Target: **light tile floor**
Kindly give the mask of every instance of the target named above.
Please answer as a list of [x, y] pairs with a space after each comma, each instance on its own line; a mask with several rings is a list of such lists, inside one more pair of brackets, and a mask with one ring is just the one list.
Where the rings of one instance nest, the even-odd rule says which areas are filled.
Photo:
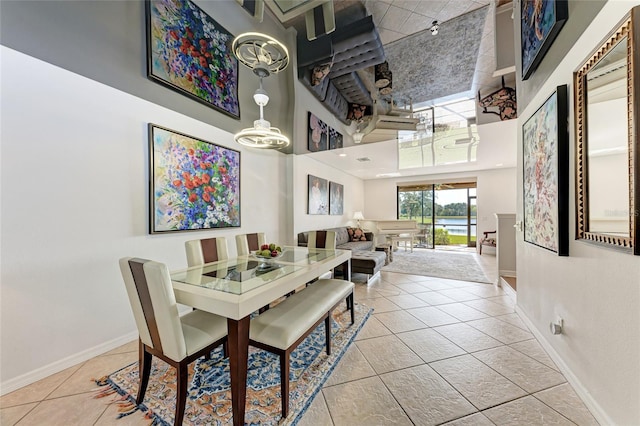
[[[492, 285], [394, 273], [382, 273], [367, 285], [357, 284], [355, 297], [357, 302], [373, 307], [375, 311], [324, 386], [299, 424], [303, 426], [342, 425], [508, 425], [597, 425], [596, 421], [514, 310], [515, 301], [499, 288]], [[150, 421], [138, 412], [116, 421], [117, 405], [111, 398], [93, 399], [96, 389], [92, 379], [113, 372], [137, 359], [137, 341], [121, 347], [44, 379], [0, 398], [0, 422], [1, 426], [20, 425], [148, 425]], [[491, 280], [496, 279], [495, 256], [475, 256]]]

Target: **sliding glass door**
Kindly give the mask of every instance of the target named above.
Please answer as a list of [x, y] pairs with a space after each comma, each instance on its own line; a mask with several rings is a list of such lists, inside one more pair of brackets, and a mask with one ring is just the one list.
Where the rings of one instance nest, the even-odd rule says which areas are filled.
[[468, 191], [468, 247], [476, 247], [477, 235], [477, 221], [476, 188], [469, 188]]
[[435, 184], [398, 187], [398, 219], [416, 220], [420, 229], [416, 239], [416, 248], [445, 248], [455, 246], [474, 247], [476, 240], [476, 225], [477, 221], [476, 204], [476, 192], [475, 183], [451, 183], [447, 184]]
[[433, 185], [398, 189], [398, 218], [405, 220], [416, 220], [418, 225], [419, 231], [416, 235], [416, 247], [421, 248], [433, 248], [432, 234], [433, 224]]

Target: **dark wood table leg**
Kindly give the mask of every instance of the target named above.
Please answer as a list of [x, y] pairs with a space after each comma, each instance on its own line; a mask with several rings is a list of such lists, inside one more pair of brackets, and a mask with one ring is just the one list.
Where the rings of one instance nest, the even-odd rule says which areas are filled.
[[341, 265], [343, 272], [343, 279], [347, 281], [351, 281], [351, 259], [349, 259]]
[[249, 333], [250, 317], [248, 316], [239, 320], [227, 319], [228, 329], [228, 343], [230, 370], [232, 401], [233, 422], [234, 426], [242, 426], [244, 424], [248, 359], [248, 353]]

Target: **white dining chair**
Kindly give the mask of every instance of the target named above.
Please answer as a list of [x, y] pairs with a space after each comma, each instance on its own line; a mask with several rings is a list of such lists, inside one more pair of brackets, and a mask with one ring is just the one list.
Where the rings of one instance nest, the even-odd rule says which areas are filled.
[[334, 249], [336, 248], [336, 231], [310, 231], [308, 237], [308, 243], [307, 247], [311, 248]]
[[188, 266], [196, 266], [221, 260], [225, 260], [229, 259], [226, 238], [222, 237], [215, 237], [206, 239], [192, 240], [185, 242], [187, 261]]
[[119, 264], [139, 334], [139, 383], [136, 401], [138, 405], [142, 404], [150, 376], [152, 357], [156, 356], [177, 369], [177, 392], [174, 425], [181, 425], [185, 410], [188, 381], [188, 364], [203, 356], [209, 358], [212, 350], [222, 344], [226, 346], [227, 336], [227, 319], [223, 317], [200, 310], [196, 310], [180, 317], [168, 269], [165, 264], [143, 259], [126, 257], [119, 260]]
[[[336, 231], [326, 231], [322, 230], [320, 231], [310, 231], [308, 235], [308, 242], [307, 247], [311, 249], [313, 248], [324, 249], [336, 249]], [[333, 271], [329, 271], [320, 275], [319, 279], [329, 279], [333, 278]]]
[[250, 252], [258, 250], [262, 245], [266, 244], [266, 238], [265, 233], [251, 233], [249, 234], [241, 234], [235, 236], [236, 242], [237, 252], [238, 256], [248, 255]]

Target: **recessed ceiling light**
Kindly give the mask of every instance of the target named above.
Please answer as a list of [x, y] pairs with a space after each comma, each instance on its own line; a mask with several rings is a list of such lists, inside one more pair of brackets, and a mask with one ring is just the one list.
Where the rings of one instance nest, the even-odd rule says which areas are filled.
[[498, 163], [494, 166], [499, 167], [503, 166], [503, 163]]
[[361, 157], [356, 159], [358, 160], [356, 161], [363, 162], [367, 162], [371, 161], [371, 159], [367, 157]]
[[338, 155], [341, 157], [345, 157], [348, 155], [344, 153], [342, 153]]
[[397, 172], [393, 172], [391, 173], [387, 173], [377, 174], [376, 177], [396, 177], [401, 176], [401, 174]]

